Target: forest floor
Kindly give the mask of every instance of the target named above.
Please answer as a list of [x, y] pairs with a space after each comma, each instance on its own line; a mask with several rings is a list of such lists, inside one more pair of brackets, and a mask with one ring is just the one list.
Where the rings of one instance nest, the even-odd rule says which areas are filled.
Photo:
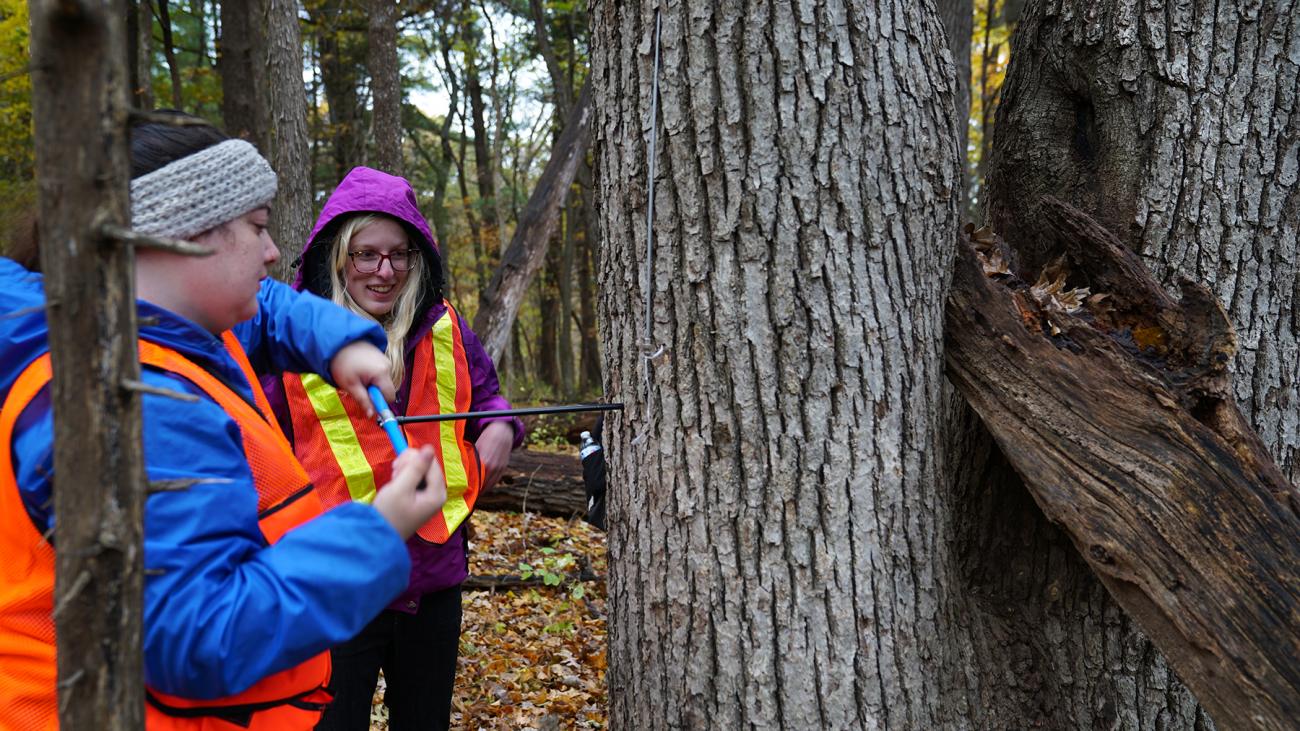
[[[474, 515], [474, 535], [470, 553], [471, 582], [476, 577], [512, 577], [493, 589], [466, 589], [460, 651], [451, 723], [455, 729], [578, 729], [605, 728], [608, 709], [606, 682], [606, 561], [605, 534], [577, 518], [566, 520], [514, 513], [479, 512]], [[387, 731], [387, 710], [382, 704], [382, 677], [372, 711], [371, 731]]]

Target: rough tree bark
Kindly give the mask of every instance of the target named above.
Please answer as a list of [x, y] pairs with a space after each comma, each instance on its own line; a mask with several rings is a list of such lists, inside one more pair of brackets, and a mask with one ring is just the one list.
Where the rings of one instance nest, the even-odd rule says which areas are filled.
[[40, 194], [41, 252], [53, 364], [54, 452], [54, 508], [58, 517], [54, 616], [58, 662], [59, 721], [62, 728], [139, 729], [144, 721], [143, 663], [141, 654], [143, 563], [142, 540], [144, 486], [139, 398], [127, 385], [138, 381], [133, 254], [129, 247], [115, 245], [101, 234], [101, 226], [128, 222], [127, 87], [123, 2], [71, 4], [37, 0], [30, 8], [36, 167]]
[[[1232, 378], [1238, 404], [1289, 481], [1296, 480], [1300, 429], [1292, 391], [1300, 372], [1295, 321], [1297, 229], [1300, 223], [1296, 176], [1300, 120], [1294, 112], [1298, 66], [1285, 40], [1300, 37], [1296, 3], [1233, 4], [1047, 0], [1028, 4], [1014, 39], [1012, 61], [999, 110], [988, 180], [990, 223], [1019, 251], [1026, 270], [1037, 271], [1049, 256], [1036, 205], [1045, 192], [1081, 207], [1118, 235], [1168, 285], [1178, 273], [1206, 283], [1225, 306], [1241, 341]], [[1049, 725], [1119, 725], [1125, 728], [1193, 728], [1207, 724], [1205, 713], [1092, 576], [1063, 533], [1045, 522], [981, 429], [968, 431], [957, 475], [989, 474], [987, 487], [958, 488], [970, 515], [1001, 515], [991, 530], [971, 532], [967, 580], [980, 588], [972, 625], [993, 628], [1013, 670], [1036, 682], [1001, 683], [987, 675], [990, 693], [1039, 700]]]
[[[970, 705], [946, 687], [965, 678], [948, 530], [955, 520], [942, 489], [942, 300], [957, 232], [961, 177], [953, 101], [955, 90], [933, 4], [882, 0], [821, 0], [807, 3], [637, 2], [592, 2], [592, 83], [597, 91], [596, 158], [602, 202], [601, 327], [606, 359], [606, 393], [629, 404], [625, 417], [607, 421], [610, 467], [610, 684], [612, 728], [959, 728], [969, 725]], [[647, 150], [650, 123], [659, 124], [651, 343], [643, 343]], [[660, 121], [650, 119], [655, 7], [663, 7]]]
[[499, 364], [506, 351], [517, 312], [532, 279], [545, 260], [549, 240], [556, 226], [560, 208], [565, 200], [581, 160], [588, 148], [592, 113], [592, 90], [585, 86], [567, 120], [562, 133], [552, 149], [551, 156], [519, 219], [515, 232], [490, 283], [484, 290], [479, 310], [474, 318], [473, 329], [494, 361]]
[[1235, 405], [1229, 370], [1237, 342], [1222, 309], [1205, 287], [1184, 279], [1180, 302], [1171, 298], [1114, 236], [1071, 206], [1049, 199], [1041, 209], [1042, 243], [1064, 256], [1029, 284], [1015, 276], [1015, 256], [985, 229], [975, 233], [972, 248], [963, 247], [949, 300], [946, 356], [951, 377], [982, 418], [1046, 515], [1063, 528], [1118, 603], [1148, 632], [1224, 728], [1288, 729], [1300, 713], [1300, 493], [1280, 472]]
[[368, 30], [368, 53], [367, 66], [370, 74], [373, 111], [372, 122], [373, 155], [372, 166], [395, 175], [403, 175], [401, 102], [402, 94], [397, 42], [397, 23], [398, 11], [396, 0], [371, 0]]
[[217, 45], [217, 66], [222, 86], [222, 115], [226, 133], [244, 139], [266, 152], [269, 122], [265, 102], [260, 93], [266, 89], [265, 68], [261, 55], [266, 47], [266, 30], [263, 20], [266, 16], [266, 0], [222, 0], [220, 7], [221, 30]]
[[[310, 158], [308, 141], [306, 92], [302, 76], [303, 60], [296, 0], [267, 0], [266, 39], [266, 67], [262, 75], [267, 81], [268, 112], [271, 123], [268, 132], [268, 157], [278, 176], [279, 183], [270, 223], [271, 236], [286, 251], [294, 251], [307, 238], [313, 218]], [[271, 275], [286, 282], [291, 277], [293, 257], [282, 255]]]

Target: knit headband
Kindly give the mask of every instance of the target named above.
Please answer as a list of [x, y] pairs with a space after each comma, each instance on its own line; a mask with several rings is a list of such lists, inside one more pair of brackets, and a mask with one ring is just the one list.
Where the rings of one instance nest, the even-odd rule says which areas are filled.
[[132, 180], [130, 185], [132, 228], [140, 233], [187, 239], [270, 203], [277, 190], [277, 176], [254, 146], [244, 140], [230, 139], [174, 161], [154, 171]]

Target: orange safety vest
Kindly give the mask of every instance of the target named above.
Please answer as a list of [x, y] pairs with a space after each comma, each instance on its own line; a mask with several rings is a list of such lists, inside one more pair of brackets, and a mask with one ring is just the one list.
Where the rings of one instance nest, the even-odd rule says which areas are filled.
[[[385, 433], [346, 392], [336, 389], [317, 374], [284, 374], [283, 381], [294, 434], [294, 452], [303, 463], [326, 508], [351, 501], [372, 502], [379, 487], [389, 482], [396, 454]], [[472, 387], [467, 360], [456, 313], [448, 304], [446, 311], [416, 345], [407, 414], [463, 413], [470, 410]], [[412, 447], [432, 443], [447, 483], [447, 499], [444, 507], [416, 532], [422, 539], [442, 544], [471, 513], [483, 479], [475, 447], [465, 439], [465, 420], [431, 423], [408, 424], [403, 428]]]
[[[25, 369], [11, 389], [0, 412], [0, 555], [7, 557], [0, 564], [0, 729], [57, 729], [55, 635], [52, 613], [55, 562], [54, 547], [38, 533], [26, 512], [14, 476], [10, 446], [17, 417], [51, 378], [50, 356], [46, 353]], [[322, 513], [321, 503], [275, 421], [265, 416], [271, 413], [241, 346], [231, 332], [222, 336], [228, 350], [252, 383], [258, 408], [254, 408], [208, 372], [171, 349], [140, 340], [140, 361], [189, 380], [220, 405], [238, 424], [258, 495], [259, 526], [269, 544], [275, 542], [288, 530]], [[312, 729], [331, 697], [327, 689], [330, 673], [329, 652], [324, 652], [294, 667], [269, 676], [239, 694], [222, 699], [195, 701], [147, 689], [146, 728], [192, 731]]]

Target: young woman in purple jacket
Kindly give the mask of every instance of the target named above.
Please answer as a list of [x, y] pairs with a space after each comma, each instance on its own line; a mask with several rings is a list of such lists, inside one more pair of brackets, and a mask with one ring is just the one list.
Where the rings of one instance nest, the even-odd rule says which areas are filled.
[[[443, 299], [441, 254], [407, 180], [363, 166], [351, 170], [327, 201], [303, 251], [295, 288], [319, 295], [379, 323], [386, 331], [394, 383], [400, 384], [391, 407], [397, 415], [433, 410], [478, 411], [510, 408], [500, 392], [494, 365], [469, 327]], [[335, 699], [317, 728], [363, 731], [369, 728], [371, 701], [380, 670], [384, 672], [391, 730], [448, 728], [461, 624], [461, 584], [467, 576], [466, 502], [454, 499], [456, 474], [467, 474], [474, 488], [487, 489], [498, 479], [525, 433], [519, 419], [501, 418], [407, 428], [412, 443], [440, 442], [439, 455], [451, 485], [447, 509], [407, 542], [412, 567], [408, 589], [355, 638], [333, 650]], [[347, 396], [305, 376], [263, 379], [263, 385], [301, 460], [328, 501], [373, 499], [375, 486], [384, 483], [392, 453], [374, 422], [365, 423]]]

